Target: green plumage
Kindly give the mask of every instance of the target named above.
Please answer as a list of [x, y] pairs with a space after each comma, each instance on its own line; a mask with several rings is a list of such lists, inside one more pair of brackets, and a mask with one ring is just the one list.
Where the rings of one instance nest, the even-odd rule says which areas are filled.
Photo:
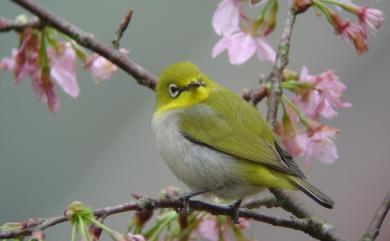
[[209, 97], [199, 104], [209, 107], [210, 111], [198, 109], [194, 110], [190, 108], [182, 113], [180, 127], [182, 133], [187, 137], [192, 140], [206, 145], [220, 151], [241, 159], [252, 161], [265, 165], [287, 174], [299, 177], [303, 177], [303, 175], [294, 162], [290, 162], [290, 166], [283, 162], [283, 152], [278, 153], [275, 144], [276, 141], [272, 131], [256, 109], [234, 93], [222, 86], [218, 86], [209, 93]]
[[[189, 62], [181, 62], [169, 66], [161, 75], [157, 88], [155, 127], [160, 117], [171, 111], [176, 110], [179, 131], [181, 135], [195, 145], [200, 145], [230, 156], [237, 160], [237, 166], [231, 166], [223, 168], [236, 168], [238, 176], [246, 178], [246, 182], [250, 185], [261, 187], [271, 187], [285, 189], [299, 189], [325, 207], [330, 208], [335, 204], [329, 197], [307, 182], [304, 175], [287, 151], [283, 149], [278, 138], [257, 110], [235, 93], [211, 80], [205, 75], [199, 71], [195, 65]], [[176, 146], [183, 145], [180, 141], [172, 147], [169, 146], [163, 149], [167, 156], [176, 155]], [[197, 161], [200, 156], [191, 152], [192, 156], [184, 155], [190, 161], [196, 161], [207, 168], [207, 164], [203, 160]], [[168, 89], [173, 85], [179, 91], [177, 95], [172, 96]], [[183, 175], [181, 171], [178, 167], [176, 175]], [[173, 168], [177, 168], [174, 164]]]

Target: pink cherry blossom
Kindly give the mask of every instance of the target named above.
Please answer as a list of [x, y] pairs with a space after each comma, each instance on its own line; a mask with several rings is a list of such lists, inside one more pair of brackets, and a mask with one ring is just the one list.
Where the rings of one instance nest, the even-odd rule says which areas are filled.
[[37, 69], [37, 70], [31, 78], [32, 80], [32, 87], [36, 95], [42, 102], [47, 103], [50, 110], [50, 111], [54, 112], [58, 112], [60, 107], [60, 103], [55, 91], [55, 87], [51, 79], [51, 77], [49, 71], [43, 68], [41, 69]]
[[240, 13], [242, 6], [242, 2], [239, 0], [224, 0], [219, 3], [217, 8], [215, 12], [212, 19], [212, 25], [215, 32], [219, 35], [228, 36], [235, 32], [239, 30]]
[[368, 48], [368, 44], [366, 31], [359, 25], [354, 23], [350, 23], [342, 30], [341, 35], [345, 41], [346, 41], [350, 40], [354, 45], [359, 54], [362, 54], [367, 52]]
[[[199, 224], [197, 230], [199, 234], [201, 237], [210, 241], [220, 241], [218, 240], [230, 241], [228, 234], [229, 229], [231, 225], [234, 225], [230, 219], [226, 219], [225, 221], [218, 220], [218, 217], [210, 215], [207, 215]], [[239, 224], [236, 225], [240, 229], [245, 229], [249, 228], [250, 224], [248, 220], [243, 218], [239, 218]]]
[[344, 8], [349, 11], [355, 14], [359, 19], [360, 24], [364, 29], [365, 33], [367, 31], [367, 27], [374, 31], [377, 31], [382, 25], [384, 21], [384, 16], [383, 12], [377, 9], [369, 8], [368, 6], [364, 6], [362, 7], [355, 4], [349, 1], [344, 3]]
[[303, 67], [300, 76], [300, 80], [315, 85], [315, 89], [312, 89], [294, 97], [293, 101], [301, 111], [302, 111], [309, 117], [317, 121], [321, 115], [322, 116], [329, 119], [333, 118], [338, 115], [334, 108], [348, 108], [352, 106], [350, 103], [340, 101], [340, 98], [345, 90], [346, 90], [346, 86], [339, 80], [338, 76], [334, 75], [333, 71], [329, 70], [316, 76], [309, 75], [306, 67]]
[[61, 87], [67, 94], [74, 98], [78, 97], [80, 91], [76, 77], [76, 54], [70, 43], [71, 42], [65, 42], [57, 44], [56, 48], [49, 48], [48, 53], [51, 65], [51, 73], [50, 71], [51, 76]]
[[[220, 239], [220, 235], [222, 235], [222, 240], [226, 241], [230, 241], [230, 239], [227, 233], [228, 229], [228, 227], [226, 224], [224, 225], [219, 224], [217, 218], [213, 216], [211, 216], [201, 221], [201, 222], [198, 226], [198, 231], [201, 237], [202, 237], [210, 241], [219, 241]], [[219, 227], [217, 226], [220, 225]]]
[[15, 61], [14, 72], [15, 78], [15, 82], [14, 80], [15, 85], [19, 84], [22, 79], [26, 76], [30, 76], [32, 80], [36, 75], [37, 70], [39, 67], [37, 62], [38, 60], [38, 55], [40, 39], [38, 34], [33, 32], [32, 29], [26, 29], [21, 35], [21, 44], [17, 51], [16, 55], [14, 57]]
[[319, 75], [320, 77], [320, 81], [316, 87], [320, 90], [322, 95], [324, 95], [326, 100], [328, 101], [331, 106], [338, 108], [348, 108], [352, 106], [352, 104], [346, 102], [342, 102], [340, 99], [343, 93], [346, 89], [346, 85], [342, 83], [332, 70], [329, 70]]
[[367, 52], [368, 51], [368, 47], [367, 34], [364, 28], [361, 26], [355, 23], [349, 22], [347, 22], [341, 26], [339, 30], [339, 33], [345, 42], [347, 43], [352, 42], [350, 43], [354, 44], [355, 48], [359, 54], [363, 54]]
[[53, 112], [57, 112], [59, 109], [59, 100], [55, 92], [54, 85], [50, 77], [49, 69], [39, 65], [38, 60], [40, 39], [38, 34], [31, 29], [26, 29], [21, 35], [21, 44], [17, 51], [13, 50], [12, 56], [2, 60], [2, 64], [8, 64], [5, 69], [10, 71], [14, 71], [15, 77], [15, 85], [19, 84], [22, 79], [26, 76], [31, 77], [32, 88], [38, 98], [43, 102], [47, 103], [49, 108]]
[[140, 234], [136, 234], [128, 233], [124, 236], [124, 240], [129, 241], [144, 241], [146, 240], [144, 236]]
[[13, 71], [15, 68], [15, 57], [17, 54], [18, 50], [15, 48], [13, 48], [12, 51], [11, 57], [3, 57], [0, 61], [0, 70], [7, 71]]
[[214, 47], [213, 50], [212, 55], [214, 58], [221, 53], [227, 48], [229, 59], [231, 64], [239, 65], [244, 63], [251, 57], [256, 53], [256, 55], [260, 60], [265, 61], [274, 62], [276, 56], [275, 52], [270, 45], [266, 42], [265, 38], [259, 37], [254, 37], [249, 34], [241, 32], [239, 32], [232, 35], [221, 38]]
[[[110, 78], [113, 73], [113, 72], [117, 71], [118, 67], [105, 58], [95, 53], [93, 53], [86, 62], [84, 66], [85, 68], [89, 70], [92, 76], [95, 80], [106, 80]], [[122, 54], [127, 54], [128, 52], [129, 51], [123, 48], [119, 50]]]
[[60, 103], [55, 91], [54, 79], [63, 88], [66, 93], [73, 97], [77, 97], [79, 93], [79, 90], [76, 78], [76, 55], [70, 43], [58, 43], [55, 49], [51, 48], [47, 49], [50, 66], [44, 66], [41, 60], [39, 62], [40, 35], [31, 29], [28, 29], [20, 34], [21, 38], [21, 44], [18, 49], [12, 49], [12, 56], [3, 58], [0, 62], [0, 69], [8, 71], [13, 71], [15, 76], [15, 85], [19, 84], [22, 79], [27, 76], [30, 77], [32, 85], [32, 89], [40, 101], [47, 103], [50, 110], [56, 113], [59, 109]]
[[365, 30], [362, 26], [352, 22], [343, 20], [338, 14], [332, 11], [331, 11], [327, 14], [329, 14], [329, 18], [328, 18], [330, 22], [334, 28], [337, 34], [339, 34], [346, 43], [352, 43], [359, 54], [363, 54], [367, 52], [368, 50], [368, 46], [367, 35]]
[[38, 63], [38, 60], [40, 41], [39, 35], [31, 29], [26, 29], [21, 35], [22, 43], [17, 52], [15, 56], [15, 64], [14, 68], [15, 76], [15, 82], [16, 86], [27, 74], [31, 79], [32, 87], [37, 97], [43, 102], [47, 103], [49, 108], [53, 112], [57, 112], [59, 109], [59, 100], [55, 92], [54, 85], [52, 81], [50, 76], [49, 69], [45, 68]]
[[367, 28], [367, 26], [372, 30], [377, 31], [382, 25], [384, 21], [384, 17], [383, 12], [377, 9], [370, 8], [366, 6], [365, 7], [359, 8], [358, 17], [360, 22], [363, 27]]
[[250, 227], [250, 221], [247, 219], [243, 218], [239, 218], [238, 221], [238, 227], [241, 229], [246, 229]]
[[290, 136], [284, 137], [282, 138], [282, 142], [284, 146], [288, 152], [291, 156], [296, 157], [300, 156], [303, 152], [305, 150], [303, 146], [302, 147], [298, 141], [297, 136], [298, 135], [292, 135], [294, 136]]
[[334, 142], [337, 134], [340, 130], [332, 128], [323, 126], [311, 133], [309, 132], [302, 133], [297, 136], [297, 141], [301, 147], [304, 151], [302, 154], [304, 157], [306, 165], [307, 163], [308, 165], [310, 161], [317, 160], [325, 164], [333, 164], [338, 157], [337, 150], [336, 146]]
[[283, 110], [284, 110], [283, 114], [282, 123], [278, 123], [275, 130], [279, 137], [280, 137], [281, 141], [288, 152], [294, 157], [300, 156], [302, 154], [303, 150], [302, 148], [297, 141], [297, 128], [299, 119], [296, 113], [287, 105], [283, 105]]

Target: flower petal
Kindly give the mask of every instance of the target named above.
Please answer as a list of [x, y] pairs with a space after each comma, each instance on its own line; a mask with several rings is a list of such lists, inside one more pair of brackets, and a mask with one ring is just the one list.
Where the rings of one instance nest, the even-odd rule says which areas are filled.
[[61, 44], [61, 52], [57, 54], [57, 51], [53, 49], [49, 49], [48, 53], [52, 64], [51, 69], [51, 74], [52, 78], [56, 81], [67, 94], [74, 98], [78, 97], [80, 91], [78, 83], [76, 77], [76, 54], [70, 43], [66, 42]]
[[216, 220], [214, 219], [205, 219], [199, 224], [198, 229], [199, 232], [202, 237], [211, 241], [217, 241], [219, 240], [219, 236], [218, 231], [216, 225]]
[[13, 48], [11, 57], [3, 57], [0, 61], [0, 70], [9, 71], [13, 71], [15, 68], [15, 57], [17, 53], [18, 50], [15, 48]]
[[240, 1], [234, 0], [222, 0], [224, 1], [220, 2], [215, 12], [214, 13], [212, 20], [212, 25], [214, 29], [215, 32], [219, 35], [228, 36], [232, 34], [234, 32], [239, 30], [239, 22], [240, 8], [241, 4]]
[[273, 63], [274, 63], [276, 58], [276, 54], [274, 50], [273, 49], [264, 38], [261, 38], [257, 39], [257, 57], [262, 61], [267, 61]]
[[228, 48], [229, 44], [229, 40], [230, 41], [228, 37], [223, 37], [217, 42], [213, 48], [212, 53], [212, 57], [214, 58], [224, 51], [224, 50]]
[[228, 51], [229, 57], [231, 64], [239, 65], [244, 63], [251, 57], [255, 54], [256, 50], [256, 40], [249, 35], [242, 33], [237, 33], [239, 34], [232, 35], [230, 40], [231, 40], [229, 44]]

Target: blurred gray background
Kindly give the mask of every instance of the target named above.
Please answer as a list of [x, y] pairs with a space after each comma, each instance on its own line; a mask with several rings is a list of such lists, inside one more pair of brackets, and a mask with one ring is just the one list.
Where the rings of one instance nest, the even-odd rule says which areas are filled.
[[[157, 197], [160, 189], [168, 185], [181, 186], [183, 191], [188, 190], [179, 183], [163, 162], [156, 149], [150, 123], [154, 106], [154, 93], [140, 85], [120, 70], [109, 80], [96, 85], [90, 75], [78, 67], [78, 78], [81, 89], [81, 96], [76, 101], [58, 90], [61, 100], [61, 112], [53, 114], [48, 111], [47, 106], [39, 103], [31, 90], [30, 79], [25, 79], [17, 88], [13, 86], [11, 74], [0, 72], [0, 223], [23, 220], [30, 217], [40, 216], [47, 217], [61, 214], [65, 207], [73, 200], [81, 200], [94, 207], [103, 207], [130, 200], [132, 193], [137, 192]], [[298, 18], [292, 42], [290, 69], [300, 69], [305, 63], [314, 74], [332, 67], [348, 87], [343, 100], [353, 103], [353, 108], [339, 111], [340, 115], [327, 123], [343, 130], [337, 141], [339, 157], [335, 165], [313, 164], [309, 175], [310, 181], [335, 199], [336, 205], [333, 210], [324, 209], [300, 194], [310, 208], [332, 223], [340, 233], [352, 240], [357, 240], [366, 229], [373, 214], [390, 186], [390, 130], [389, 126], [390, 112], [390, 80], [388, 76], [390, 59], [390, 23], [386, 21], [381, 32], [369, 39], [370, 49], [367, 55], [359, 57], [353, 48], [345, 44], [333, 31], [323, 17], [317, 17], [312, 10]], [[132, 22], [122, 41], [122, 46], [130, 49], [130, 57], [156, 74], [173, 61], [192, 60], [212, 78], [236, 91], [257, 86], [258, 73], [269, 73], [271, 66], [253, 59], [243, 66], [233, 66], [228, 63], [226, 53], [212, 60], [211, 50], [217, 39], [211, 27], [211, 17], [218, 1], [168, 0], [164, 1], [106, 0], [77, 0], [57, 1], [41, 0], [40, 3], [84, 29], [93, 33], [101, 40], [110, 43], [118, 24], [130, 7], [135, 11]], [[259, 240], [312, 240], [309, 236], [297, 231], [274, 227], [261, 223], [255, 223], [249, 232]], [[0, 34], [0, 56], [10, 56], [10, 49], [18, 44], [15, 33]], [[65, 224], [52, 228], [48, 233], [48, 240], [68, 240], [70, 236], [69, 226]], [[8, 1], [0, 1], [0, 15], [12, 18], [24, 11]], [[114, 228], [123, 230], [130, 215], [124, 214], [109, 219]], [[385, 221], [378, 240], [390, 240], [390, 216]], [[380, 8], [389, 16], [390, 1], [365, 1], [375, 7]], [[278, 29], [269, 39], [276, 48], [281, 32], [282, 21], [278, 21]], [[282, 4], [279, 19], [284, 20], [286, 4]], [[281, 214], [274, 210], [269, 210], [271, 214]]]

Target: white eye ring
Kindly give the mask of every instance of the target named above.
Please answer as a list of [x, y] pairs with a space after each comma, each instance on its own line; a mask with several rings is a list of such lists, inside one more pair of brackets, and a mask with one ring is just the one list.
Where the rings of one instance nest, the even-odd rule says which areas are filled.
[[172, 84], [171, 83], [168, 87], [169, 93], [171, 96], [171, 97], [175, 98], [176, 97], [180, 94], [180, 89], [176, 86], [178, 85]]

